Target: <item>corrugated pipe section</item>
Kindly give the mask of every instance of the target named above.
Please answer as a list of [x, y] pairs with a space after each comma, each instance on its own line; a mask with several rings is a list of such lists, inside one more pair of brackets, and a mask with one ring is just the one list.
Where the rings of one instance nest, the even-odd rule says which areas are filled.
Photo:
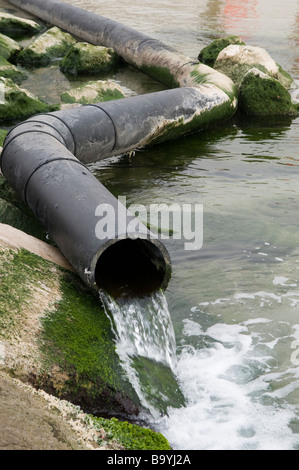
[[[133, 218], [119, 202], [89, 171], [85, 164], [201, 129], [211, 123], [230, 117], [235, 111], [237, 104], [235, 87], [230, 79], [210, 68], [178, 54], [160, 42], [108, 19], [73, 6], [52, 0], [9, 0], [15, 5], [50, 23], [59, 27], [88, 42], [113, 48], [126, 61], [144, 71], [170, 87], [178, 87], [169, 90], [39, 115], [33, 117], [13, 128], [6, 138], [1, 158], [1, 169], [4, 175], [40, 221], [44, 224], [47, 231], [87, 285], [93, 288], [103, 288], [116, 295], [124, 293], [147, 293], [158, 288], [166, 288], [170, 278], [171, 264], [168, 252], [162, 243], [136, 220], [135, 226], [139, 228], [133, 233], [127, 233], [128, 221]], [[110, 213], [113, 218], [105, 237], [100, 238], [96, 230], [98, 216], [104, 207], [114, 208]]]

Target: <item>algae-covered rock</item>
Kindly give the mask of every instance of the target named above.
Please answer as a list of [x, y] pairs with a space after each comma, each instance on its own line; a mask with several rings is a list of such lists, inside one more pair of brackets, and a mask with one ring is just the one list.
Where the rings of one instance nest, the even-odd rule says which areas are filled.
[[58, 27], [53, 27], [44, 33], [32, 42], [28, 47], [24, 48], [18, 56], [18, 62], [24, 64], [28, 64], [36, 66], [46, 66], [54, 60], [61, 58], [66, 54], [72, 45], [76, 43], [75, 38], [68, 33], [61, 31]]
[[27, 74], [8, 62], [7, 60], [0, 56], [0, 77], [2, 77], [10, 79], [14, 82], [19, 84], [23, 80], [27, 79]]
[[246, 74], [240, 86], [239, 99], [239, 108], [241, 112], [249, 115], [272, 116], [297, 116], [299, 111], [292, 101], [291, 96], [288, 91], [279, 81], [260, 71], [259, 69], [253, 68]]
[[287, 88], [288, 88], [292, 85], [293, 81], [292, 77], [286, 72], [274, 61], [266, 50], [260, 47], [236, 45], [230, 45], [220, 52], [214, 65], [215, 69], [229, 76], [233, 80], [235, 84], [239, 86], [247, 72], [252, 68], [256, 68], [278, 80]]
[[62, 72], [74, 75], [85, 74], [90, 74], [105, 73], [114, 69], [119, 61], [119, 57], [112, 49], [100, 46], [96, 46], [85, 42], [80, 42], [71, 47], [69, 51], [60, 63], [60, 67]]
[[0, 12], [0, 32], [4, 34], [14, 38], [23, 35], [32, 35], [36, 34], [42, 30], [44, 26], [32, 20], [27, 19], [23, 18], [3, 12]]
[[114, 440], [123, 446], [123, 449], [130, 450], [171, 450], [170, 444], [164, 436], [160, 433], [154, 432], [150, 429], [140, 427], [134, 424], [129, 423], [126, 421], [119, 421], [118, 419], [114, 418], [108, 420], [104, 418], [92, 418], [93, 424], [104, 429], [107, 435], [111, 436]]
[[236, 44], [241, 45], [246, 45], [239, 36], [231, 35], [233, 36], [228, 36], [223, 38], [219, 38], [215, 40], [210, 44], [201, 50], [198, 56], [199, 61], [212, 67], [213, 67], [216, 60], [220, 52], [225, 48], [230, 45]]
[[13, 39], [7, 36], [0, 33], [0, 54], [4, 59], [9, 60], [13, 58], [17, 53], [21, 51], [22, 48], [20, 44]]
[[42, 101], [26, 90], [21, 88], [10, 79], [0, 77], [0, 122], [15, 120], [24, 118], [40, 112], [47, 112], [59, 109], [57, 105], [49, 105]]
[[103, 81], [99, 80], [99, 81], [88, 82], [88, 83], [63, 93], [61, 96], [62, 101], [65, 103], [72, 103], [89, 104], [103, 101], [107, 101], [122, 98], [125, 96], [122, 91], [121, 87], [117, 83], [110, 81]]
[[[4, 140], [7, 134], [7, 130], [3, 129], [0, 129], [0, 148], [3, 147]], [[1, 174], [0, 176], [0, 186], [1, 184]]]

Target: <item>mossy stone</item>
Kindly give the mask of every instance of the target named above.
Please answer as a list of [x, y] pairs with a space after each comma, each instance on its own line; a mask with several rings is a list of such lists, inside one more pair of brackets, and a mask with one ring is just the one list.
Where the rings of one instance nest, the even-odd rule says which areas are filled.
[[292, 102], [291, 96], [284, 86], [277, 80], [265, 74], [257, 69], [254, 68], [246, 74], [241, 84], [239, 95], [239, 110], [243, 113], [248, 115], [265, 116], [298, 116], [298, 109]]
[[154, 451], [158, 450], [160, 451], [171, 450], [171, 447], [167, 439], [161, 434], [150, 429], [141, 427], [127, 422], [128, 421], [120, 421], [115, 418], [110, 419], [91, 417], [94, 426], [104, 429], [108, 438], [119, 443], [127, 450], [147, 450]]
[[45, 66], [58, 59], [64, 57], [72, 45], [76, 43], [76, 39], [68, 33], [61, 31], [58, 27], [53, 27], [36, 39], [27, 47], [22, 50], [17, 59], [19, 63], [36, 66]]
[[[0, 147], [3, 147], [3, 144], [8, 131], [4, 129], [0, 129]], [[1, 173], [0, 175], [0, 185], [1, 183]]]
[[102, 81], [93, 81], [63, 93], [61, 96], [62, 102], [67, 103], [73, 103], [88, 104], [105, 101], [108, 101], [116, 99], [124, 98], [124, 95], [119, 85], [114, 82], [110, 81]]
[[253, 68], [259, 69], [262, 72], [280, 81], [284, 87], [289, 88], [293, 82], [292, 78], [288, 73], [284, 71], [280, 65], [276, 63], [265, 49], [259, 47], [242, 45], [234, 44], [236, 45], [229, 45], [220, 52], [214, 64], [214, 68], [231, 78], [236, 85], [239, 87], [246, 73]]
[[42, 101], [26, 90], [21, 88], [10, 79], [0, 77], [0, 122], [13, 121], [23, 119], [37, 113], [54, 111], [58, 109], [59, 105], [49, 105]]
[[60, 68], [62, 72], [74, 75], [87, 74], [97, 74], [110, 72], [116, 67], [119, 61], [119, 57], [112, 49], [100, 46], [96, 46], [85, 42], [79, 42], [72, 47], [60, 63]]
[[0, 56], [7, 60], [13, 59], [17, 53], [21, 51], [22, 48], [20, 44], [13, 39], [5, 35], [0, 33]]
[[0, 12], [0, 32], [14, 38], [19, 37], [23, 35], [33, 35], [38, 33], [44, 29], [44, 26], [32, 20], [27, 19], [23, 18], [4, 12]]
[[231, 35], [233, 36], [228, 36], [223, 38], [219, 38], [215, 40], [210, 44], [201, 50], [198, 56], [198, 60], [205, 64], [209, 65], [209, 66], [213, 67], [216, 60], [219, 54], [223, 49], [232, 44], [245, 45], [245, 43], [241, 40], [239, 36]]
[[19, 69], [15, 66], [11, 64], [4, 58], [0, 56], [0, 77], [2, 77], [10, 79], [14, 82], [19, 84], [20, 83], [27, 78], [27, 74]]

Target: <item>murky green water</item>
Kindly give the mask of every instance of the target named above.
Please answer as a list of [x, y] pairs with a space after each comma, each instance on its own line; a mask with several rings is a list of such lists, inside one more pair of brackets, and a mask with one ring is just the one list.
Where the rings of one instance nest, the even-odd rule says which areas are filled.
[[[195, 251], [184, 251], [182, 241], [165, 240], [173, 261], [173, 275], [166, 295], [175, 331], [178, 351], [178, 376], [188, 404], [185, 408], [169, 410], [169, 416], [154, 423], [177, 449], [299, 449], [299, 423], [298, 416], [299, 394], [299, 309], [299, 152], [299, 120], [275, 122], [243, 118], [233, 120], [195, 135], [146, 150], [138, 151], [132, 161], [123, 155], [90, 167], [115, 196], [127, 196], [127, 203], [201, 203], [204, 209], [203, 231], [204, 239], [202, 249]], [[195, 59], [201, 48], [220, 35], [237, 34], [248, 44], [264, 47], [295, 79], [299, 81], [299, 2], [295, 0], [243, 0], [192, 0], [186, 3], [176, 0], [151, 1], [145, 0], [126, 1], [68, 0], [68, 2], [116, 20], [161, 40]], [[114, 77], [127, 89], [127, 95], [163, 89], [149, 78], [131, 69], [124, 69]], [[48, 83], [38, 78], [37, 82], [47, 91]], [[67, 86], [57, 72], [59, 87]], [[36, 79], [32, 75], [29, 85]], [[57, 93], [57, 85], [51, 92]]]

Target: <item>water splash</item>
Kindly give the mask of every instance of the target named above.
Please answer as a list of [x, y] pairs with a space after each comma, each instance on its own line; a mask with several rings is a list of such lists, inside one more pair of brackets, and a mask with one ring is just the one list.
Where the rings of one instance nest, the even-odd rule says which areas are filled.
[[161, 290], [149, 296], [140, 298], [121, 298], [116, 300], [101, 290], [100, 297], [107, 315], [110, 319], [116, 339], [116, 349], [125, 371], [140, 400], [142, 406], [154, 416], [167, 413], [168, 406], [176, 407], [182, 405], [183, 399], [176, 379], [177, 367], [176, 344], [175, 335], [166, 298]]

